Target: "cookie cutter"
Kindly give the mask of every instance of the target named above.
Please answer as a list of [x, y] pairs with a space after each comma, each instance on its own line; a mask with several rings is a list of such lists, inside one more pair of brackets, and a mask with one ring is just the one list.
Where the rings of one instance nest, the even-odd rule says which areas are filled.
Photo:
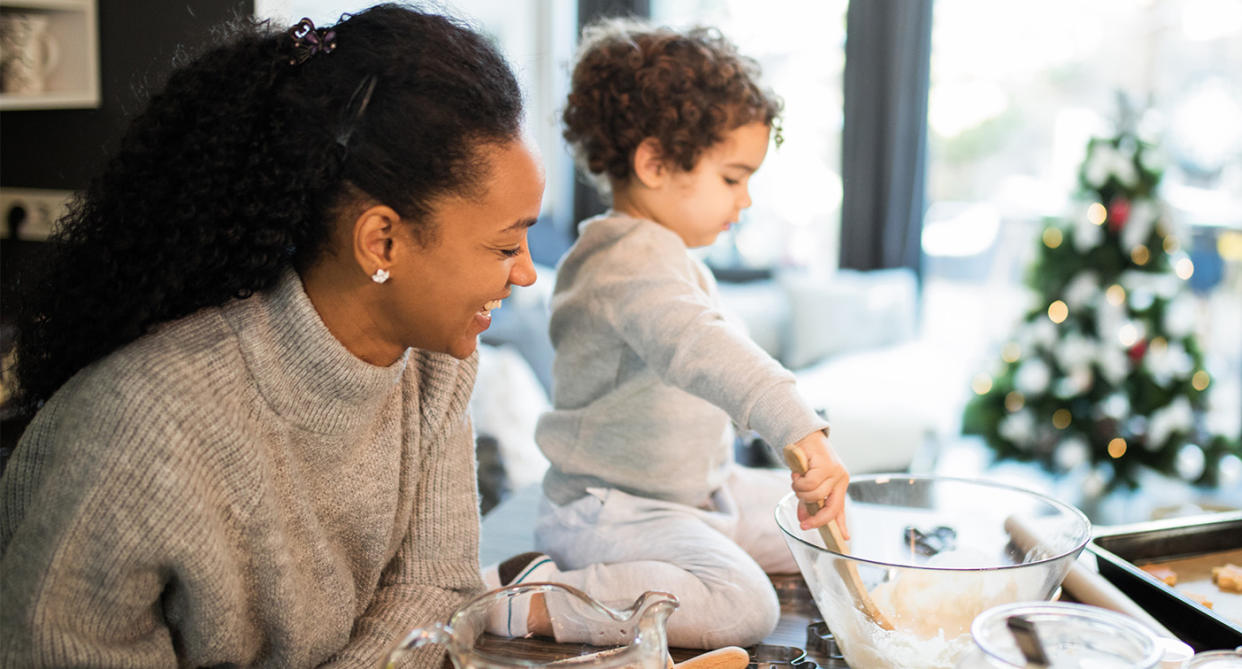
[[807, 657], [807, 652], [800, 648], [789, 646], [770, 644], [758, 644], [749, 649], [750, 661], [746, 669], [818, 669], [818, 665]]
[[807, 625], [806, 644], [808, 651], [820, 659], [826, 662], [825, 667], [845, 667], [845, 660], [833, 635], [824, 620], [814, 620]]

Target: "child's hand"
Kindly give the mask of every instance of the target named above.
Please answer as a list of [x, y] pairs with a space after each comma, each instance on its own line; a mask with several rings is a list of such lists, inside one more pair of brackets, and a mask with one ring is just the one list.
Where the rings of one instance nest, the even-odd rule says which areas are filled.
[[[849, 480], [849, 475], [830, 445], [828, 438], [823, 432], [817, 430], [798, 441], [796, 445], [802, 454], [806, 473], [792, 473], [792, 489], [803, 504], [798, 505], [798, 516], [802, 529], [811, 529], [826, 525], [830, 520], [835, 518], [844, 538], [848, 540], [850, 536], [843, 511], [845, 495]], [[812, 516], [806, 509], [807, 502], [821, 504], [820, 510]]]

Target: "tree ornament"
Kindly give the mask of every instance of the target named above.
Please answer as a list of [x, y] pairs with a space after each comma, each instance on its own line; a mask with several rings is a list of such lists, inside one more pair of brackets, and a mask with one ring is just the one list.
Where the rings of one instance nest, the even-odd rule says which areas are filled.
[[1126, 223], [1129, 217], [1131, 208], [1130, 203], [1125, 197], [1118, 197], [1113, 199], [1108, 208], [1108, 219], [1109, 229], [1114, 232], [1119, 231]]

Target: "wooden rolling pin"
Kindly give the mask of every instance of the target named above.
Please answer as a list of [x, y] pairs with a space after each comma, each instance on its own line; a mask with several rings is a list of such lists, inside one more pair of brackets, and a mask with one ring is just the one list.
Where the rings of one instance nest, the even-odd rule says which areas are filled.
[[746, 669], [750, 660], [748, 652], [744, 649], [736, 646], [727, 646], [704, 653], [675, 664], [674, 665], [669, 657], [668, 666], [672, 669]]
[[[1074, 559], [1062, 583], [1062, 588], [1076, 600], [1082, 603], [1096, 606], [1129, 615], [1149, 627], [1160, 636], [1176, 639], [1178, 638], [1146, 611], [1105, 578], [1085, 566]], [[1008, 516], [1003, 525], [1016, 546], [1025, 553], [1042, 544], [1039, 538], [1029, 525], [1016, 516]]]
[[[666, 655], [668, 669], [745, 669], [750, 662], [749, 654], [745, 649], [735, 646], [726, 646], [690, 658], [675, 664], [670, 656]], [[610, 657], [628, 651], [630, 647], [624, 646], [566, 658], [549, 663], [550, 666], [561, 665], [588, 666], [592, 660], [605, 660]]]

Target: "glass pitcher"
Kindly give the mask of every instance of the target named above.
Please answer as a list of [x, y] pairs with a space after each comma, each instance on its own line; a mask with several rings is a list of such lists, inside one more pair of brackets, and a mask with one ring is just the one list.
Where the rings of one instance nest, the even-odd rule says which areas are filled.
[[[451, 616], [448, 624], [438, 623], [410, 631], [389, 653], [385, 666], [390, 669], [415, 649], [434, 644], [444, 645], [455, 669], [502, 669], [542, 667], [609, 669], [664, 669], [671, 664], [667, 648], [666, 621], [678, 605], [677, 597], [667, 593], [654, 591], [644, 592], [630, 607], [618, 610], [601, 604], [576, 588], [555, 583], [526, 583], [492, 590], [466, 603]], [[622, 645], [559, 644], [551, 639], [507, 636], [495, 632], [495, 621], [514, 606], [529, 606], [530, 596], [542, 595], [550, 610], [563, 612], [588, 629], [622, 633], [630, 641]]]

